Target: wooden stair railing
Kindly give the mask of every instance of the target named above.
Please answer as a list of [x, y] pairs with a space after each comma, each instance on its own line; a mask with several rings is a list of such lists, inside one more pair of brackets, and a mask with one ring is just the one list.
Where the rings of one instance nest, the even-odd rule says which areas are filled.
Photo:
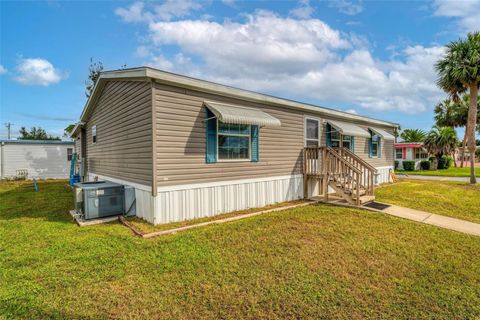
[[334, 149], [330, 147], [308, 147], [304, 149], [304, 193], [308, 194], [308, 178], [311, 177], [322, 181], [322, 189], [326, 200], [328, 201], [328, 186], [332, 187], [335, 191], [351, 204], [359, 205], [363, 202], [374, 200], [374, 189], [373, 178], [376, 171], [374, 167], [367, 163], [349, 150], [342, 148]]
[[373, 196], [374, 194], [374, 178], [377, 173], [377, 169], [367, 162], [354, 153], [348, 148], [341, 147], [335, 149], [345, 159], [363, 172], [363, 174], [360, 179], [360, 184], [366, 188], [367, 194]]

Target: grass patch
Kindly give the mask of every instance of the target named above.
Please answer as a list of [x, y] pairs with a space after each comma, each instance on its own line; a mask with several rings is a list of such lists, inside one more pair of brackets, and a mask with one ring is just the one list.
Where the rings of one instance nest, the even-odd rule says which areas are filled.
[[284, 202], [266, 206], [259, 208], [252, 208], [214, 216], [212, 217], [207, 217], [189, 220], [164, 224], [156, 225], [151, 224], [140, 218], [132, 217], [126, 218], [127, 221], [135, 227], [135, 228], [143, 233], [148, 233], [167, 230], [177, 228], [194, 225], [196, 224], [224, 219], [241, 215], [246, 214], [258, 212], [270, 209], [278, 208], [298, 204], [305, 203], [305, 200], [295, 200], [293, 201]]
[[[408, 171], [398, 170], [394, 171], [398, 174], [420, 175], [431, 176], [440, 176], [463, 177], [470, 177], [470, 167], [462, 167], [464, 168], [456, 167], [450, 167], [449, 169], [436, 170], [412, 171]], [[475, 170], [475, 175], [480, 178], [480, 167], [476, 167]]]
[[257, 216], [247, 219], [147, 240], [132, 236], [131, 231], [118, 223], [80, 228], [73, 223], [67, 212], [73, 205], [72, 194], [65, 182], [39, 182], [39, 193], [20, 183], [0, 184], [0, 318], [31, 319], [159, 319], [163, 318], [198, 319], [225, 318], [234, 319], [283, 318], [404, 319], [408, 318], [463, 319], [480, 317], [480, 258], [480, 238], [367, 211], [323, 205], [315, 205]]
[[480, 223], [480, 185], [473, 186], [460, 182], [436, 181], [406, 180], [402, 180], [394, 185], [376, 189], [375, 194], [378, 201], [394, 204], [420, 210], [470, 221]]

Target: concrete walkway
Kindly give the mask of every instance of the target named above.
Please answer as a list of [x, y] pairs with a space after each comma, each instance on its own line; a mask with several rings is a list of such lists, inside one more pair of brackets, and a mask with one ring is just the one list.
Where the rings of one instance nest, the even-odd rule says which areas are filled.
[[394, 205], [390, 205], [386, 208], [381, 210], [377, 209], [372, 210], [385, 213], [394, 216], [440, 227], [461, 232], [472, 235], [480, 236], [480, 224], [458, 219], [426, 212], [403, 207]]
[[[411, 174], [413, 175], [405, 175], [397, 174], [396, 177], [400, 179], [404, 179], [423, 180], [428, 180], [445, 181], [449, 181], [462, 182], [469, 183], [471, 178], [467, 177], [461, 177], [441, 176], [433, 176], [417, 175]], [[477, 177], [477, 180], [480, 180], [480, 177]]]

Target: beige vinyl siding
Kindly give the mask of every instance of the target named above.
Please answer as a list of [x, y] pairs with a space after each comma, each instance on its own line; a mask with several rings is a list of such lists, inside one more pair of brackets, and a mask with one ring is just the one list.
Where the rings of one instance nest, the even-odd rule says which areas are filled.
[[[289, 175], [302, 173], [302, 155], [304, 144], [304, 123], [306, 115], [322, 119], [322, 117], [314, 114], [307, 114], [301, 111], [278, 106], [265, 105], [198, 92], [157, 83], [155, 89], [157, 150], [156, 162], [158, 186], [198, 183]], [[205, 162], [205, 108], [203, 104], [203, 100], [209, 100], [230, 103], [259, 108], [282, 121], [282, 127], [264, 127], [260, 129], [259, 137], [259, 149], [260, 153], [259, 162], [218, 162], [210, 165]], [[393, 150], [393, 143], [389, 146], [385, 146], [382, 140], [382, 158], [368, 159], [368, 141], [358, 138], [355, 142], [356, 152], [375, 166], [385, 166], [393, 164], [393, 151], [388, 160], [386, 149]], [[321, 125], [321, 144], [325, 145], [325, 125]]]
[[[150, 83], [146, 81], [108, 81], [105, 86], [87, 122], [87, 148], [88, 172], [147, 185], [151, 185], [152, 179], [152, 108]], [[93, 145], [92, 138], [92, 127], [96, 124], [97, 142]]]
[[75, 145], [74, 146], [74, 152], [77, 153], [77, 159], [81, 159], [82, 155], [81, 154], [81, 141], [80, 134], [74, 138]]

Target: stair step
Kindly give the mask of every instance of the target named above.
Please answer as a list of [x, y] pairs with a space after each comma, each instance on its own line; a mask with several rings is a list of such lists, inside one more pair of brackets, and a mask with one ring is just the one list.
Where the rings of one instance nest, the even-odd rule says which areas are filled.
[[[353, 193], [349, 190], [348, 190], [344, 192], [351, 194], [352, 194], [352, 198], [356, 198], [356, 193], [354, 190]], [[359, 194], [361, 196], [365, 195], [366, 194], [366, 190], [364, 189], [360, 189]]]
[[375, 196], [371, 195], [365, 195], [360, 197], [360, 204], [363, 205], [367, 203], [372, 202], [375, 200]]

